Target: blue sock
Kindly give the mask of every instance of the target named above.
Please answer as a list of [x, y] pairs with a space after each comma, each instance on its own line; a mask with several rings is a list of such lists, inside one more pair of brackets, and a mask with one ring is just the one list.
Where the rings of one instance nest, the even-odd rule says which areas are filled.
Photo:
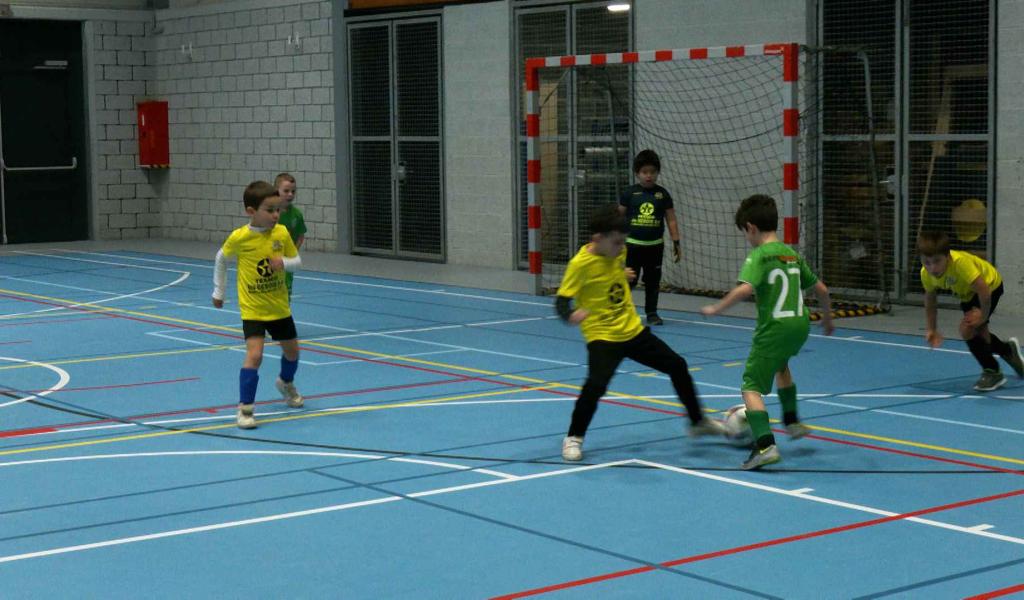
[[240, 371], [240, 403], [245, 404], [253, 404], [254, 402], [259, 379], [258, 370], [250, 368], [242, 368]]
[[287, 383], [292, 382], [298, 367], [298, 361], [297, 359], [293, 361], [288, 359], [282, 355], [280, 362], [281, 364], [280, 376], [281, 380]]

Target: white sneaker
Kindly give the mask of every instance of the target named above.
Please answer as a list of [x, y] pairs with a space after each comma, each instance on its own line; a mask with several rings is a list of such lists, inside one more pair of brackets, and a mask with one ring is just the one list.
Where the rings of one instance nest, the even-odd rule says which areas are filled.
[[578, 436], [568, 436], [564, 438], [562, 446], [562, 456], [565, 461], [579, 461], [583, 458], [582, 448], [583, 438]]
[[251, 404], [244, 404], [239, 406], [236, 419], [237, 425], [240, 429], [253, 429], [257, 427], [254, 415], [254, 406]]
[[301, 408], [304, 404], [304, 399], [298, 392], [293, 382], [285, 382], [279, 378], [276, 381], [276, 387], [289, 407], [294, 408]]

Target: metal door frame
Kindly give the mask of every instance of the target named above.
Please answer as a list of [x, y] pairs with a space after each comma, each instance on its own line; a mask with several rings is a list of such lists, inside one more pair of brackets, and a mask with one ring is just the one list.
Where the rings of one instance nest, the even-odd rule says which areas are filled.
[[923, 302], [924, 294], [909, 291], [909, 285], [917, 273], [910, 261], [911, 238], [916, 232], [910, 220], [910, 193], [909, 170], [910, 143], [915, 142], [944, 141], [952, 142], [961, 141], [985, 142], [987, 146], [986, 159], [987, 178], [986, 185], [987, 200], [986, 207], [987, 230], [986, 252], [988, 261], [995, 263], [995, 185], [996, 167], [995, 154], [996, 86], [996, 2], [988, 2], [988, 36], [987, 77], [988, 131], [984, 134], [915, 134], [910, 131], [910, 31], [910, 5], [913, 0], [895, 0], [896, 5], [897, 49], [899, 53], [896, 63], [897, 89], [896, 102], [898, 122], [900, 128], [896, 151], [897, 171], [900, 175], [900, 189], [902, 233], [898, 238], [895, 260], [897, 283], [896, 294], [899, 299]]
[[[443, 32], [441, 16], [438, 12], [425, 16], [421, 14], [411, 17], [394, 16], [386, 18], [349, 19], [346, 25], [348, 76], [351, 77], [352, 65], [351, 30], [386, 27], [388, 34], [388, 72], [389, 134], [376, 136], [357, 135], [353, 133], [353, 111], [349, 109], [349, 173], [354, 172], [355, 151], [354, 144], [358, 142], [387, 142], [390, 146], [391, 250], [362, 247], [358, 245], [355, 229], [355, 198], [350, 204], [349, 216], [352, 229], [351, 235], [353, 252], [368, 255], [401, 258], [413, 258], [428, 261], [445, 262], [447, 254], [444, 152], [444, 109]], [[398, 82], [396, 31], [398, 25], [426, 22], [435, 23], [437, 31], [438, 98], [438, 136], [400, 136], [398, 132], [397, 80]], [[399, 205], [400, 182], [399, 177], [399, 143], [403, 142], [436, 141], [438, 145], [438, 180], [440, 215], [440, 254], [432, 254], [400, 250], [400, 235], [401, 219]], [[350, 80], [348, 84], [349, 104], [351, 108], [353, 88]]]
[[[569, 69], [566, 95], [567, 133], [544, 137], [544, 142], [567, 143], [567, 171], [566, 175], [567, 197], [566, 216], [569, 232], [567, 243], [570, 258], [580, 245], [578, 219], [577, 175], [578, 165], [578, 130], [577, 116], [578, 80], [575, 69]], [[577, 54], [576, 13], [580, 10], [607, 6], [609, 2], [596, 2], [576, 3], [559, 0], [549, 3], [538, 2], [527, 6], [513, 8], [513, 60], [519, 61], [521, 47], [520, 38], [519, 17], [524, 14], [553, 13], [561, 12], [566, 15], [564, 36], [567, 56]], [[523, 196], [521, 174], [526, 164], [520, 164], [520, 156], [526, 140], [520, 133], [519, 123], [515, 123], [515, 197], [518, 208], [515, 220], [517, 232], [515, 249], [518, 257], [528, 234], [520, 225], [527, 208], [521, 203]], [[514, 107], [515, 120], [522, 114], [522, 65], [517, 65], [514, 75], [517, 79], [512, 89], [518, 90]], [[635, 41], [633, 11], [636, 7], [632, 6], [627, 27], [628, 47], [620, 51], [630, 51]], [[516, 263], [522, 268], [528, 267], [528, 261], [519, 256]], [[634, 137], [631, 129], [628, 142], [632, 156]], [[630, 94], [633, 94], [632, 75], [630, 71]]]
[[[2, 97], [0, 97], [0, 245], [8, 245], [6, 214], [6, 179], [5, 174], [9, 171], [25, 172], [58, 171], [76, 170], [79, 166], [78, 157], [73, 155], [69, 165], [27, 166], [12, 167], [6, 164], [3, 148]], [[88, 214], [89, 197], [88, 192], [89, 182], [87, 178], [82, 187], [85, 193], [86, 209]], [[82, 39], [83, 46], [81, 49], [83, 61], [88, 49], [84, 47], [85, 33], [79, 24], [80, 35]], [[87, 146], [89, 142], [89, 136], [87, 132], [83, 132], [83, 146]], [[83, 127], [88, 123], [88, 114], [84, 114], [83, 119]], [[84, 98], [87, 94], [84, 81], [82, 92]], [[82, 106], [83, 111], [88, 111], [87, 107]], [[89, 228], [87, 223], [87, 232]]]
[[[894, 170], [891, 187], [894, 193], [893, 262], [889, 292], [894, 300], [902, 301], [923, 302], [923, 295], [907, 292], [917, 272], [910, 263], [910, 236], [915, 233], [910, 221], [909, 143], [939, 139], [950, 141], [986, 141], [988, 145], [987, 160], [988, 176], [987, 180], [988, 202], [986, 207], [988, 220], [987, 245], [990, 260], [995, 260], [995, 192], [996, 162], [995, 158], [996, 114], [995, 80], [996, 58], [997, 11], [994, 3], [989, 2], [988, 70], [988, 134], [946, 135], [910, 134], [910, 57], [909, 8], [911, 0], [894, 0], [894, 88], [893, 95], [895, 132], [875, 135], [876, 142], [889, 142], [894, 144], [893, 152]], [[822, 133], [817, 144], [819, 182], [823, 176], [823, 143], [827, 141], [868, 143], [868, 135], [827, 135]], [[824, 39], [823, 6], [818, 3], [818, 40]], [[820, 185], [817, 197], [819, 223], [822, 217], [823, 203]], [[819, 130], [823, 131], [823, 114], [819, 114]], [[823, 231], [818, 231], [818, 244], [822, 247]], [[819, 69], [819, 81], [823, 81], [822, 75], [823, 63]]]

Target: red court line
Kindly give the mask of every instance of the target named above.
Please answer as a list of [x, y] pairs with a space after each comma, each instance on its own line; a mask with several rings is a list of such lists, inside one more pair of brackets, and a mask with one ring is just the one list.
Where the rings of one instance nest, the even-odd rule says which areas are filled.
[[774, 539], [712, 552], [694, 555], [660, 563], [656, 566], [644, 566], [551, 585], [505, 595], [495, 596], [490, 600], [512, 600], [591, 584], [653, 571], [658, 567], [668, 568], [785, 544], [831, 535], [905, 519], [994, 501], [1024, 495], [1024, 488], [1014, 491], [937, 506], [885, 517]]
[[987, 600], [1010, 595], [1019, 592], [1024, 592], [1024, 584], [1021, 584], [1013, 586], [969, 597], [964, 600]]
[[[60, 388], [60, 392], [90, 391], [137, 387], [175, 383], [199, 380], [199, 377], [183, 378], [122, 384], [114, 384], [98, 386], [93, 386], [73, 388]], [[33, 390], [28, 393], [37, 394], [50, 390]]]
[[[312, 399], [344, 396], [405, 389], [451, 383], [459, 383], [467, 380], [461, 379], [452, 379], [435, 381], [395, 385], [327, 393], [303, 396], [307, 399]], [[119, 423], [123, 421], [111, 419], [105, 419], [62, 424], [46, 427], [42, 427], [0, 431], [0, 438], [6, 438], [24, 436], [42, 433], [51, 433], [66, 429], [96, 425]], [[174, 416], [203, 412], [213, 414], [221, 410], [233, 410], [237, 408], [237, 403], [208, 407], [201, 407], [133, 416], [123, 419], [129, 421], [137, 421], [159, 417]], [[255, 402], [259, 405], [279, 403], [280, 399]]]
[[77, 318], [57, 319], [52, 319], [43, 321], [21, 322], [5, 324], [0, 324], [0, 328], [7, 327], [19, 327], [35, 325], [45, 325], [63, 323], [85, 321], [112, 318], [108, 315], [104, 314], [99, 316]]
[[17, 437], [21, 436], [45, 433], [52, 433], [57, 431], [57, 429], [50, 427], [40, 427], [36, 428], [16, 430], [3, 432], [0, 432], [0, 438]]

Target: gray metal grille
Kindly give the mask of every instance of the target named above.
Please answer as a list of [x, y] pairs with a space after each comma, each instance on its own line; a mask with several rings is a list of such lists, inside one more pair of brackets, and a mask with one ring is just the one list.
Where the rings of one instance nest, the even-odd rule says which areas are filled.
[[443, 199], [441, 185], [440, 88], [440, 53], [439, 24], [436, 20], [396, 24], [395, 31], [397, 129], [398, 133], [396, 176], [398, 193], [398, 252], [407, 256], [421, 255], [440, 258], [443, 254]]
[[[987, 256], [992, 245], [987, 234], [993, 213], [991, 205], [990, 106], [991, 3], [986, 0], [825, 0], [821, 5], [823, 46], [843, 50], [820, 54], [822, 83], [821, 212], [820, 244], [823, 275], [829, 283], [852, 295], [870, 296], [872, 291], [891, 291], [900, 299], [920, 291], [919, 262], [915, 248], [919, 230], [936, 229], [948, 232], [955, 247]], [[862, 50], [869, 60], [875, 141], [875, 172], [860, 167], [870, 163], [865, 91], [856, 49]]]
[[352, 139], [352, 199], [354, 244], [357, 249], [390, 250], [393, 246], [392, 192], [391, 181], [391, 129], [392, 117], [390, 93], [391, 82], [390, 63], [390, 32], [388, 24], [366, 27], [354, 27], [349, 29], [350, 51], [350, 104]]
[[992, 214], [989, 191], [989, 20], [990, 2], [983, 0], [930, 1], [908, 0], [907, 13], [908, 25], [908, 111], [907, 120], [908, 208], [907, 269], [908, 292], [922, 291], [916, 274], [920, 267], [915, 249], [917, 233], [923, 229], [938, 230], [948, 233], [954, 248], [973, 252], [989, 259], [989, 219]]
[[349, 27], [353, 203], [354, 250], [361, 252], [415, 258], [440, 259], [444, 257], [440, 77], [440, 26], [436, 18], [353, 25]]
[[[826, 50], [815, 54], [820, 70], [820, 120], [823, 137], [820, 147], [820, 181], [818, 241], [818, 262], [822, 277], [838, 296], [878, 301], [888, 297], [895, 282], [896, 198], [881, 182], [889, 174], [896, 181], [897, 83], [896, 75], [897, 7], [895, 0], [828, 0], [822, 4], [822, 43]], [[865, 60], [869, 68], [870, 88], [865, 73]], [[870, 142], [873, 127], [874, 147]]]

